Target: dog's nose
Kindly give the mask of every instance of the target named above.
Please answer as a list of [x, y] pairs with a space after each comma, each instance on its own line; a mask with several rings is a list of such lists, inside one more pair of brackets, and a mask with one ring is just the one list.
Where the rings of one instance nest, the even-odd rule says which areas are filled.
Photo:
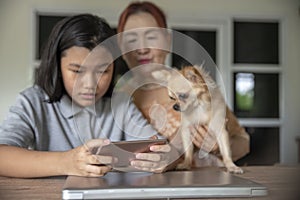
[[182, 111], [180, 109], [180, 105], [178, 104], [174, 104], [173, 107], [173, 109], [177, 111]]

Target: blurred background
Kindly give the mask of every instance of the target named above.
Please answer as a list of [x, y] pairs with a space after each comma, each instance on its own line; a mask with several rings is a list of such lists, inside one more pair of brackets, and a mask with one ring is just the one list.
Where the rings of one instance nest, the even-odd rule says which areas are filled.
[[[300, 78], [300, 10], [300, 0], [170, 0], [151, 0], [166, 12], [169, 28], [187, 35], [195, 40], [204, 47], [216, 64], [222, 78], [215, 78], [219, 84], [224, 84], [226, 101], [239, 119], [240, 123], [247, 129], [251, 139], [251, 153], [237, 162], [242, 165], [296, 164], [300, 162], [300, 148], [298, 147], [300, 135]], [[14, 102], [17, 94], [24, 89], [32, 85], [35, 69], [39, 66], [40, 50], [54, 24], [59, 20], [69, 15], [84, 13], [92, 13], [105, 18], [112, 27], [116, 27], [119, 15], [128, 4], [129, 0], [31, 0], [0, 0], [0, 121], [3, 120], [9, 108]], [[180, 67], [184, 62], [183, 58], [175, 54], [170, 56], [169, 63], [173, 66]], [[183, 49], [196, 59], [199, 55], [186, 45], [181, 45]], [[216, 75], [214, 69], [211, 74]]]

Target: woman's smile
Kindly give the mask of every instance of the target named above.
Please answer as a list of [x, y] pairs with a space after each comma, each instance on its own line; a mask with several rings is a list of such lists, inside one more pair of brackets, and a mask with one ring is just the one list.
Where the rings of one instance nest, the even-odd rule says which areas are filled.
[[150, 59], [138, 59], [138, 62], [140, 65], [144, 64], [148, 64], [152, 62], [152, 60]]

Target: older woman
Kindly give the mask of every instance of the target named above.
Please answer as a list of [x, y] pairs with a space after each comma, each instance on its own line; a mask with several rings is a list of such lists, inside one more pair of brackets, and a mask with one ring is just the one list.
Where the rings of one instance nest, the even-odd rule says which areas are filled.
[[[172, 107], [174, 102], [169, 98], [167, 88], [153, 82], [151, 82], [151, 72], [156, 69], [164, 65], [167, 56], [169, 52], [171, 39], [170, 35], [166, 30], [167, 24], [165, 15], [161, 9], [153, 3], [147, 2], [135, 2], [128, 5], [120, 16], [117, 30], [119, 34], [119, 43], [123, 54], [123, 58], [133, 73], [133, 80], [140, 83], [139, 87], [132, 89], [132, 97], [134, 102], [151, 124], [156, 128], [158, 132], [172, 140], [180, 125], [180, 113], [175, 111]], [[244, 128], [240, 126], [234, 114], [226, 106], [226, 120], [227, 118], [226, 128], [229, 133], [233, 161], [235, 161], [247, 154], [249, 151], [249, 137]], [[209, 160], [200, 159], [195, 155], [195, 162], [196, 166], [211, 165], [221, 165], [219, 148], [215, 145], [212, 149]], [[200, 126], [193, 129], [193, 143], [200, 148], [204, 139], [207, 135], [207, 126]]]

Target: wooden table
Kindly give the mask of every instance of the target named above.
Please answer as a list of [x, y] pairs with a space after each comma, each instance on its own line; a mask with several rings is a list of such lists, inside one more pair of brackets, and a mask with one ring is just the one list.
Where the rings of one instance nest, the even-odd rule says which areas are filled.
[[[238, 176], [252, 180], [263, 184], [268, 187], [269, 195], [264, 197], [254, 198], [241, 198], [243, 199], [278, 200], [293, 200], [300, 199], [300, 166], [259, 166], [243, 167], [245, 173]], [[29, 199], [27, 200], [40, 199], [61, 199], [62, 195], [61, 191], [66, 177], [41, 178], [35, 179], [20, 179], [14, 178], [0, 177], [0, 200], [22, 200]], [[221, 200], [219, 197], [217, 200]], [[236, 200], [237, 198], [233, 198]]]

